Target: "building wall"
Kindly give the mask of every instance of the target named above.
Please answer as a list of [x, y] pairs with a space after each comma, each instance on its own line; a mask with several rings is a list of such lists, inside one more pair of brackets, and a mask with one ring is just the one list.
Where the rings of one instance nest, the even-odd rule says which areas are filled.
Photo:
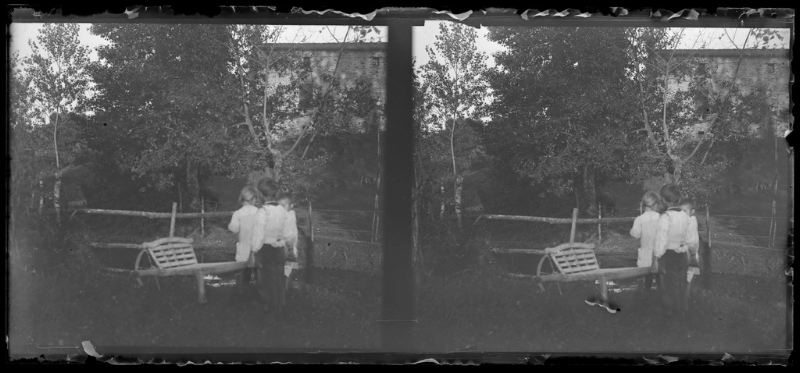
[[[336, 68], [339, 51], [342, 50], [341, 58], [339, 61], [338, 76], [340, 87], [353, 87], [360, 78], [366, 78], [371, 82], [373, 94], [379, 105], [385, 104], [386, 84], [386, 43], [346, 43], [343, 50], [340, 43], [280, 43], [269, 46], [274, 54], [283, 54], [295, 59], [302, 68], [310, 68], [310, 79], [317, 88], [323, 85], [322, 77], [327, 74], [332, 74]], [[294, 79], [301, 79], [296, 73], [288, 72], [281, 73], [273, 71], [270, 75], [269, 80], [273, 89], [278, 85], [284, 85], [289, 83]], [[309, 122], [310, 118], [302, 117], [293, 120], [285, 124], [291, 133], [293, 128], [298, 130]], [[369, 124], [362, 120], [352, 126], [363, 128]], [[298, 103], [301, 99], [300, 92], [296, 92], [294, 98]]]
[[[344, 47], [339, 65], [338, 73], [341, 84], [352, 87], [359, 78], [366, 77], [372, 82], [375, 95], [385, 103], [386, 51], [386, 43], [347, 43]], [[284, 53], [291, 52], [294, 58], [301, 58], [310, 63], [311, 76], [316, 84], [322, 85], [321, 76], [334, 71], [339, 53], [342, 45], [338, 43], [280, 43], [274, 45], [273, 53]], [[287, 82], [294, 77], [289, 75], [271, 72], [271, 82]]]
[[[790, 109], [790, 88], [791, 67], [790, 52], [786, 50], [750, 50], [743, 52], [736, 50], [677, 50], [673, 56], [676, 63], [687, 62], [699, 69], [705, 68], [711, 75], [713, 90], [719, 90], [722, 82], [729, 82], [736, 73], [736, 85], [744, 94], [748, 94], [757, 88], [765, 88], [769, 99], [765, 104], [769, 105], [776, 114], [784, 110]], [[680, 90], [688, 90], [689, 80], [693, 78], [691, 75], [670, 81], [671, 89]], [[789, 122], [777, 123], [776, 132], [782, 133], [788, 128]], [[766, 123], [754, 124], [753, 130], [757, 131], [758, 125], [766, 125]], [[736, 69], [740, 56], [742, 56], [737, 75]]]

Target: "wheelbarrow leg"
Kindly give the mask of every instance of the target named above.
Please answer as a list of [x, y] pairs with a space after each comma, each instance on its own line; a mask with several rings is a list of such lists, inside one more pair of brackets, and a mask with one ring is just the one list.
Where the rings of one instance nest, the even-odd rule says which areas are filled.
[[607, 283], [605, 278], [601, 277], [600, 280], [600, 291], [601, 299], [604, 304], [608, 304], [608, 292]]
[[205, 281], [203, 273], [199, 272], [195, 274], [197, 284], [198, 292], [198, 300], [200, 304], [204, 304], [207, 303], [206, 295], [205, 290]]

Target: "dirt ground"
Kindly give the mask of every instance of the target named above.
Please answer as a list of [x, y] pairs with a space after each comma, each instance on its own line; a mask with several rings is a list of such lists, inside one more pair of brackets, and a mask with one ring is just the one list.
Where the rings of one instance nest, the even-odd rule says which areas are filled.
[[[353, 271], [317, 269], [314, 282], [291, 292], [285, 314], [263, 314], [256, 303], [237, 297], [232, 287], [207, 287], [209, 304], [197, 305], [195, 285], [192, 278], [168, 278], [160, 280], [160, 291], [151, 278], [140, 288], [129, 274], [106, 272], [102, 267], [131, 267], [136, 252], [108, 251], [102, 258], [84, 244], [98, 237], [73, 236], [60, 243], [41, 243], [36, 234], [17, 234], [9, 248], [9, 342], [12, 359], [44, 355], [54, 360], [81, 353], [80, 342], [90, 340], [101, 354], [125, 353], [132, 350], [158, 352], [167, 347], [198, 348], [202, 351], [329, 350], [370, 351], [380, 347], [381, 277]], [[636, 299], [630, 292], [612, 293], [612, 298], [623, 310], [615, 315], [582, 302], [598, 290], [592, 283], [566, 285], [541, 293], [530, 280], [509, 278], [508, 271], [521, 272], [520, 268], [535, 268], [535, 259], [514, 260], [511, 266], [490, 265], [424, 279], [417, 290], [415, 339], [418, 351], [429, 353], [464, 352], [617, 353], [661, 353], [762, 354], [787, 357], [787, 300], [786, 285], [782, 279], [714, 273], [710, 288], [695, 287], [690, 320], [675, 320], [665, 313], [656, 301]], [[162, 236], [168, 231], [163, 222], [121, 222], [113, 226], [97, 217], [86, 226], [104, 226], [103, 242], [139, 242]], [[554, 237], [551, 243], [562, 242], [569, 228], [547, 227], [533, 231], [527, 225], [518, 230], [532, 233], [533, 238]], [[599, 257], [603, 266], [629, 265], [603, 257]], [[531, 237], [514, 237], [524, 246], [529, 246]], [[224, 260], [201, 251], [206, 260]]]
[[[159, 291], [151, 278], [140, 289], [129, 275], [105, 272], [83, 256], [80, 247], [63, 250], [30, 247], [11, 251], [10, 312], [10, 354], [15, 358], [45, 355], [58, 360], [58, 356], [79, 353], [80, 342], [90, 340], [101, 354], [125, 353], [126, 348], [156, 352], [165, 347], [193, 347], [212, 352], [222, 349], [280, 349], [369, 351], [379, 346], [380, 279], [350, 271], [317, 270], [315, 283], [292, 291], [285, 314], [265, 315], [256, 303], [237, 297], [232, 287], [208, 287], [209, 304], [198, 305], [192, 278], [161, 279]], [[617, 352], [766, 354], [786, 355], [786, 293], [783, 284], [733, 276], [715, 276], [712, 289], [697, 288], [693, 298], [692, 319], [681, 321], [670, 319], [654, 301], [638, 301], [629, 293], [611, 294], [623, 310], [615, 315], [584, 304], [583, 299], [597, 290], [592, 284], [578, 284], [540, 293], [530, 281], [510, 278], [493, 266], [430, 279], [421, 284], [417, 302], [416, 342], [419, 352], [576, 352], [584, 354]]]
[[[781, 353], [786, 343], [786, 314], [785, 287], [778, 283], [763, 283], [756, 279], [715, 276], [711, 289], [694, 288], [690, 320], [676, 320], [668, 315], [655, 299], [638, 300], [633, 292], [612, 293], [611, 298], [623, 309], [618, 314], [611, 314], [598, 307], [587, 306], [582, 300], [597, 293], [597, 287], [590, 283], [561, 285], [561, 293], [551, 286], [542, 294], [530, 280], [506, 278], [501, 272], [463, 273], [440, 287], [425, 289], [420, 305], [421, 330], [435, 329], [440, 331], [434, 339], [419, 338], [428, 344], [423, 350], [467, 351], [510, 351], [635, 353], [640, 352], [705, 353]], [[469, 295], [457, 289], [471, 289]]]

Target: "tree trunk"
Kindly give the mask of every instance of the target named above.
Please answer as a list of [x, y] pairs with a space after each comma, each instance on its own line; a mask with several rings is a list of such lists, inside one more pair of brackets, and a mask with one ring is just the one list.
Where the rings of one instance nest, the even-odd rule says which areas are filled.
[[183, 196], [182, 189], [180, 181], [179, 181], [177, 182], [176, 182], [178, 197], [178, 210], [179, 212], [183, 212]]
[[595, 173], [593, 168], [589, 165], [585, 165], [583, 171], [583, 185], [585, 200], [586, 211], [588, 214], [593, 216], [596, 212], [597, 204], [597, 197], [595, 184]]
[[454, 148], [454, 136], [456, 125], [456, 120], [454, 116], [451, 125], [450, 144], [450, 148], [453, 171], [454, 191], [454, 208], [457, 219], [458, 227], [460, 231], [461, 225], [461, 186], [462, 180], [460, 180], [461, 176], [458, 173], [456, 163], [456, 158]]
[[61, 208], [60, 199], [61, 183], [62, 183], [60, 175], [56, 174], [54, 183], [53, 198], [53, 204], [55, 209], [56, 215], [56, 221], [60, 226], [61, 220]]
[[457, 221], [457, 226], [460, 231], [462, 228], [462, 205], [463, 183], [463, 176], [458, 174], [455, 178], [454, 189], [454, 210], [456, 215]]
[[187, 196], [190, 202], [189, 206], [193, 210], [199, 209], [199, 186], [198, 173], [196, 161], [191, 159], [187, 159], [186, 166], [186, 172]]
[[579, 210], [581, 205], [580, 200], [580, 189], [581, 181], [579, 176], [575, 176], [574, 178], [573, 176], [573, 192], [575, 199], [575, 208]]
[[671, 182], [676, 184], [680, 183], [682, 174], [682, 170], [683, 162], [682, 162], [678, 160], [674, 160], [673, 163], [674, 170], [671, 176]]
[[57, 132], [60, 116], [60, 108], [56, 113], [53, 132], [53, 142], [55, 154], [55, 158], [56, 166], [54, 186], [53, 197], [53, 203], [56, 214], [56, 221], [60, 226], [61, 220], [61, 206], [60, 202], [61, 176], [61, 171], [60, 160], [57, 141]]
[[441, 196], [440, 200], [440, 204], [439, 219], [442, 220], [444, 219], [445, 209], [445, 187], [443, 182], [440, 182], [440, 196]]
[[44, 185], [43, 180], [39, 180], [39, 187], [38, 189], [39, 195], [38, 212], [40, 216], [42, 215], [44, 206]]

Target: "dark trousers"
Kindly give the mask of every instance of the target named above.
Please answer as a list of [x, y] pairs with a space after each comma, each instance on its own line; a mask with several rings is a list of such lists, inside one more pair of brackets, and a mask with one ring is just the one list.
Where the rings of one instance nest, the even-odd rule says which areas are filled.
[[240, 295], [247, 295], [251, 290], [251, 278], [254, 270], [250, 268], [246, 268], [237, 274], [237, 287]]
[[284, 267], [286, 259], [285, 251], [283, 247], [274, 247], [269, 245], [265, 245], [255, 254], [255, 258], [257, 269], [257, 279], [259, 296], [266, 307], [274, 311], [280, 310], [284, 306], [285, 300], [285, 285]]
[[647, 274], [649, 275], [645, 275], [642, 281], [643, 282], [641, 291], [645, 294], [650, 294], [652, 288], [654, 283], [654, 281], [658, 287], [657, 278], [658, 277], [653, 274]]
[[677, 312], [685, 312], [688, 305], [685, 300], [685, 293], [687, 289], [687, 283], [686, 279], [689, 261], [686, 253], [678, 253], [668, 249], [666, 252], [659, 260], [660, 275], [662, 280], [660, 286], [663, 300], [668, 309]]

